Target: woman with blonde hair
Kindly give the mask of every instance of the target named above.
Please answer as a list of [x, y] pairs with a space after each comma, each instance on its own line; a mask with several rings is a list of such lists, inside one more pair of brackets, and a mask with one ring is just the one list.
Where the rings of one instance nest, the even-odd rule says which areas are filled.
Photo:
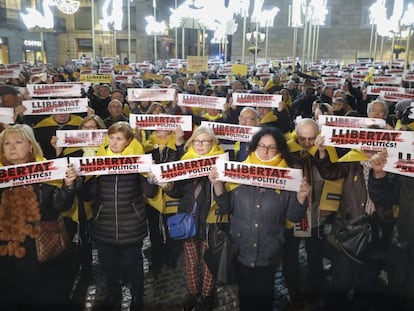
[[[208, 177], [200, 177], [176, 182], [168, 193], [172, 196], [181, 198], [178, 208], [178, 212], [191, 213], [196, 206], [195, 217], [197, 232], [194, 237], [184, 240], [184, 249], [187, 284], [189, 294], [183, 305], [183, 310], [188, 311], [196, 307], [200, 310], [212, 310], [214, 303], [214, 285], [213, 276], [204, 259], [204, 253], [207, 248], [206, 231], [208, 214], [212, 205], [211, 190], [211, 185]], [[184, 146], [184, 154], [180, 160], [185, 160], [212, 156], [224, 153], [224, 151], [218, 143], [218, 139], [216, 138], [212, 129], [205, 126], [199, 126], [193, 133]], [[201, 279], [199, 278], [200, 274], [201, 269]]]
[[[53, 221], [59, 218], [61, 212], [70, 208], [73, 204], [76, 173], [70, 164], [66, 171], [66, 178], [62, 181], [58, 180], [12, 187], [1, 187], [0, 222], [0, 300], [2, 307], [8, 310], [13, 309], [28, 310], [32, 308], [37, 309], [60, 309], [69, 303], [69, 294], [73, 284], [66, 284], [64, 272], [68, 261], [67, 252], [50, 261], [40, 263], [36, 251], [35, 241], [41, 230], [37, 223], [41, 221]], [[32, 128], [24, 124], [18, 124], [6, 128], [0, 135], [0, 164], [4, 170], [12, 170], [6, 166], [35, 162], [45, 161], [42, 150], [35, 138]]]

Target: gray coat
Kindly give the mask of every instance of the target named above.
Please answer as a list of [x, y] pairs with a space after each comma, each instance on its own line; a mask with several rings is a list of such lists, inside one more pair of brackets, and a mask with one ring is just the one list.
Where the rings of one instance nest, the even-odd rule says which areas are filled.
[[279, 263], [282, 256], [282, 246], [286, 219], [297, 223], [304, 215], [307, 208], [307, 202], [302, 205], [297, 201], [295, 192], [283, 191], [275, 191], [274, 189], [260, 188], [255, 186], [241, 185], [239, 187], [216, 198], [219, 208], [220, 213], [231, 212], [230, 231], [232, 242], [238, 255], [238, 261], [244, 265], [252, 268], [257, 267], [266, 266]]

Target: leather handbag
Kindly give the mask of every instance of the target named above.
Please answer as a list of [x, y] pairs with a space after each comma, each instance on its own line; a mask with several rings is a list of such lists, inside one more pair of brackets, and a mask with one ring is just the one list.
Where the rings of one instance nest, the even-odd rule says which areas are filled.
[[349, 220], [339, 219], [338, 223], [333, 227], [333, 231], [330, 238], [331, 242], [333, 237], [333, 243], [337, 248], [341, 250], [351, 259], [362, 264], [364, 256], [370, 245], [372, 240], [372, 230], [370, 222], [370, 217], [367, 215], [362, 215], [360, 216]]
[[183, 239], [187, 239], [192, 237], [196, 235], [196, 229], [195, 220], [193, 214], [183, 213], [177, 213], [177, 214], [167, 219], [167, 223], [169, 235], [171, 239], [179, 240]]
[[40, 232], [39, 236], [35, 239], [36, 245], [37, 258], [39, 262], [46, 262], [56, 258], [63, 254], [67, 248], [69, 244], [69, 237], [62, 217], [60, 217], [56, 220], [52, 221], [41, 221], [37, 224], [40, 228]]
[[201, 190], [201, 186], [202, 185], [198, 184], [194, 192], [194, 199], [195, 199], [193, 207], [191, 214], [187, 213], [178, 213], [172, 216], [167, 219], [167, 225], [170, 238], [176, 240], [181, 240], [190, 238], [195, 236], [197, 231], [196, 227], [195, 216], [197, 208], [197, 198]]

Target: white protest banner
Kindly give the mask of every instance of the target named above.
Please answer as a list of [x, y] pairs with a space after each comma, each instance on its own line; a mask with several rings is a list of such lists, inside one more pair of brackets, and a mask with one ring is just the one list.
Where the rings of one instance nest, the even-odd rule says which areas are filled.
[[374, 84], [385, 84], [396, 85], [400, 85], [401, 83], [402, 77], [392, 76], [376, 76], [378, 77], [374, 77]]
[[277, 108], [279, 104], [280, 101], [282, 101], [282, 97], [281, 95], [269, 94], [262, 94], [240, 93], [233, 93], [232, 98], [233, 96], [233, 105], [240, 106], [264, 107], [270, 107]]
[[88, 98], [71, 98], [67, 99], [62, 99], [40, 100], [25, 100], [21, 102], [26, 109], [23, 115], [47, 115], [51, 114], [74, 113], [78, 113], [87, 112], [88, 106]]
[[133, 88], [128, 88], [128, 100], [131, 101], [173, 101], [175, 98], [175, 89], [171, 88], [172, 89], [166, 88], [168, 89], [160, 88], [149, 89]]
[[53, 83], [56, 85], [63, 84], [63, 85], [76, 84], [80, 85], [84, 90], [88, 90], [88, 89], [91, 85], [91, 83], [89, 82], [82, 82], [72, 81], [70, 82], [57, 82]]
[[13, 116], [14, 118], [14, 108], [1, 107], [0, 110], [0, 122], [7, 124], [12, 124], [15, 122]]
[[376, 129], [358, 128], [334, 127], [323, 125], [321, 131], [321, 135], [325, 137], [325, 145], [344, 148], [352, 148], [376, 151], [378, 151], [384, 148], [389, 150], [410, 151], [412, 150], [412, 143], [414, 139], [414, 132], [410, 131], [400, 131]]
[[136, 128], [152, 130], [165, 130], [174, 131], [177, 127], [181, 126], [183, 131], [192, 131], [192, 115], [169, 115], [163, 114], [159, 115], [149, 114], [129, 114], [129, 122], [132, 128]]
[[406, 73], [408, 74], [403, 75], [402, 79], [405, 81], [410, 82], [414, 82], [414, 74]]
[[380, 95], [381, 91], [396, 92], [403, 93], [405, 92], [405, 88], [394, 86], [388, 86], [372, 85], [368, 85], [367, 88], [367, 95]]
[[20, 70], [21, 69], [0, 69], [0, 79], [14, 79], [19, 78]]
[[215, 136], [220, 139], [225, 139], [233, 141], [248, 142], [250, 141], [254, 134], [260, 130], [260, 127], [256, 127], [239, 125], [234, 124], [222, 123], [216, 122], [202, 121], [200, 126], [207, 126], [213, 129]]
[[64, 179], [66, 176], [67, 162], [67, 158], [60, 158], [51, 160], [37, 162], [33, 162], [16, 165], [6, 166], [0, 167], [0, 188], [12, 187], [55, 180]]
[[318, 119], [318, 123], [320, 126], [324, 125], [338, 127], [347, 127], [362, 128], [366, 128], [372, 126], [376, 126], [381, 128], [385, 128], [386, 123], [384, 119], [375, 118], [361, 117], [336, 116], [336, 115], [320, 115]]
[[77, 84], [27, 84], [26, 87], [31, 97], [81, 97], [81, 85]]
[[401, 100], [410, 99], [414, 101], [414, 94], [408, 93], [401, 93], [395, 92], [381, 91], [380, 94], [381, 98], [386, 101], [397, 102]]
[[108, 75], [113, 76], [114, 72], [112, 69], [99, 69], [98, 74], [101, 75]]
[[274, 189], [294, 191], [298, 191], [300, 186], [303, 174], [301, 169], [285, 168], [273, 166], [258, 165], [232, 161], [225, 161], [219, 160], [216, 164], [219, 176], [218, 177], [219, 180], [229, 182]]
[[123, 156], [109, 157], [105, 156], [74, 158], [76, 157], [69, 157], [69, 162], [73, 164], [74, 169], [82, 176], [91, 175], [110, 175], [121, 174], [144, 173], [150, 171], [152, 160], [152, 154], [144, 154], [142, 155]]
[[107, 132], [107, 129], [102, 129], [100, 130], [57, 130], [56, 135], [58, 139], [57, 144], [58, 147], [79, 147], [96, 146], [100, 146], [103, 141], [105, 136]]
[[162, 183], [207, 176], [210, 174], [211, 168], [214, 164], [215, 165], [218, 159], [228, 160], [228, 153], [218, 155], [209, 157], [203, 157], [187, 160], [170, 162], [159, 164], [153, 164], [151, 167], [151, 171], [155, 176], [158, 183]]
[[178, 100], [177, 104], [178, 106], [182, 106], [198, 108], [213, 109], [224, 110], [225, 108], [226, 98], [224, 97], [207, 96], [199, 95], [185, 94], [179, 93], [178, 96]]
[[230, 85], [228, 80], [226, 79], [211, 79], [210, 78], [209, 83], [211, 87], [222, 86], [228, 86]]
[[345, 79], [344, 78], [334, 77], [322, 77], [322, 81], [324, 85], [332, 85], [336, 86], [343, 85], [345, 83]]
[[403, 152], [396, 150], [388, 151], [387, 161], [384, 167], [384, 171], [398, 174], [410, 177], [414, 177], [414, 153], [413, 149], [409, 152]]

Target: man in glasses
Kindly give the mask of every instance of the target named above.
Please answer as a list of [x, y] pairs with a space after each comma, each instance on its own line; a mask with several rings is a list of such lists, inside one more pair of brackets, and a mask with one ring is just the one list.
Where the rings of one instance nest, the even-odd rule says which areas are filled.
[[321, 196], [324, 184], [324, 181], [314, 163], [313, 156], [316, 151], [314, 144], [319, 131], [318, 125], [313, 119], [305, 118], [297, 123], [292, 138], [287, 143], [293, 159], [295, 168], [302, 169], [308, 183], [312, 186], [310, 210], [311, 214], [311, 221], [309, 224], [306, 217], [302, 220], [311, 227], [311, 236], [304, 238], [307, 257], [307, 275], [302, 278], [299, 260], [299, 250], [300, 244], [303, 238], [295, 234], [294, 223], [287, 223], [285, 230], [285, 245], [283, 263], [283, 274], [285, 278], [291, 300], [294, 305], [305, 303], [317, 304], [321, 298], [324, 280], [323, 261], [323, 245], [324, 237], [323, 228], [328, 212], [320, 210]]
[[[238, 118], [239, 122], [239, 125], [250, 126], [255, 126], [253, 127], [259, 126], [260, 122], [259, 114], [258, 113], [256, 109], [250, 107], [246, 107], [241, 110], [241, 111]], [[242, 162], [243, 161], [247, 158], [248, 154], [249, 143], [247, 142], [236, 142], [234, 146], [235, 157], [236, 161]]]

